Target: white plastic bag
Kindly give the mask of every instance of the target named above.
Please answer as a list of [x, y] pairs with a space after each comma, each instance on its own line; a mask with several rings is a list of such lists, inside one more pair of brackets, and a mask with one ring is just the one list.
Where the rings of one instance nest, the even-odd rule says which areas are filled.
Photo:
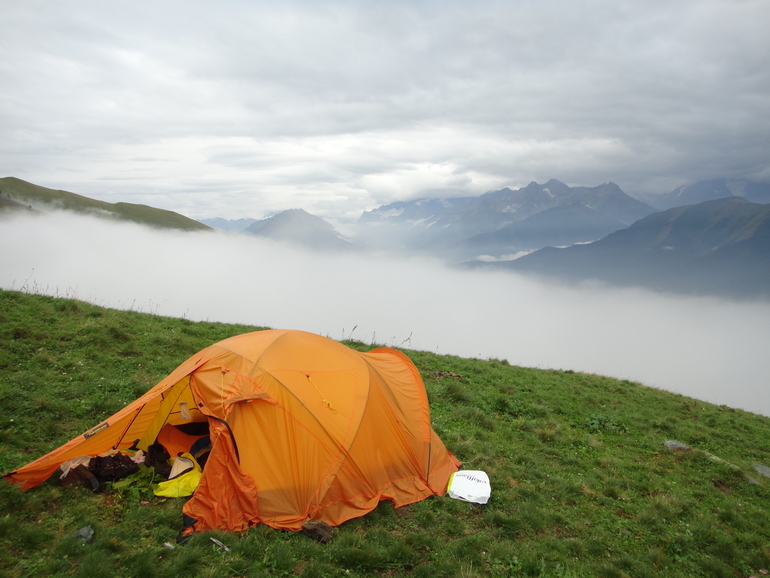
[[450, 476], [448, 487], [448, 493], [450, 498], [481, 504], [486, 504], [491, 495], [491, 485], [487, 474], [483, 471], [458, 471]]
[[68, 460], [64, 462], [60, 465], [60, 468], [63, 473], [61, 474], [60, 479], [64, 479], [69, 473], [73, 469], [80, 465], [84, 465], [87, 469], [91, 459], [91, 456], [87, 455], [83, 455], [78, 457]]

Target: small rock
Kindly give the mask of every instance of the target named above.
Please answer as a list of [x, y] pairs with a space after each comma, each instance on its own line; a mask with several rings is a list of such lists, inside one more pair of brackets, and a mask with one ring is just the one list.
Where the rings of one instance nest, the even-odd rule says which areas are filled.
[[322, 521], [310, 521], [302, 525], [302, 533], [309, 537], [318, 541], [324, 544], [328, 543], [337, 532], [337, 528], [335, 528]]
[[74, 532], [74, 535], [81, 541], [85, 543], [89, 543], [92, 541], [94, 534], [94, 529], [90, 526], [86, 526]]
[[663, 443], [669, 449], [676, 451], [690, 451], [691, 449], [690, 447], [678, 441], [674, 440], [668, 440]]
[[770, 468], [761, 464], [757, 463], [756, 463], [754, 464], [753, 464], [755, 471], [761, 475], [766, 477], [770, 477]]

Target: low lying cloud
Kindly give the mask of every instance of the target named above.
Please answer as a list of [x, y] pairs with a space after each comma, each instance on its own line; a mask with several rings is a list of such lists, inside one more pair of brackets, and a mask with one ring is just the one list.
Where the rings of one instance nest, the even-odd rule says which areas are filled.
[[0, 287], [78, 298], [104, 306], [200, 320], [233, 322], [306, 330], [339, 339], [344, 337], [467, 357], [504, 358], [517, 365], [593, 372], [632, 380], [709, 401], [770, 415], [770, 361], [765, 353], [770, 339], [770, 303], [740, 303], [715, 299], [666, 295], [634, 289], [622, 290], [593, 285], [567, 287], [547, 284], [506, 272], [460, 271], [424, 258], [396, 258], [383, 255], [322, 255], [252, 237], [230, 236], [220, 233], [175, 233], [64, 213], [0, 218]]

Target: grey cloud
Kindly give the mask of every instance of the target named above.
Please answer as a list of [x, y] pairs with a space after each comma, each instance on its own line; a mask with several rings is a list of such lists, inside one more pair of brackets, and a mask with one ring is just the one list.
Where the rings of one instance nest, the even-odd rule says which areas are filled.
[[[770, 129], [762, 120], [770, 115], [770, 77], [765, 61], [770, 45], [764, 26], [770, 17], [768, 3], [707, 1], [623, 3], [596, 0], [578, 3], [564, 1], [526, 2], [258, 3], [228, 1], [214, 6], [200, 2], [108, 4], [96, 2], [64, 2], [41, 9], [30, 3], [10, 2], [3, 8], [8, 31], [0, 41], [4, 85], [0, 92], [0, 162], [8, 174], [82, 191], [96, 189], [91, 183], [137, 164], [140, 178], [133, 187], [103, 190], [111, 198], [144, 188], [159, 196], [197, 190], [215, 174], [225, 188], [253, 189], [256, 183], [296, 184], [298, 196], [318, 184], [309, 209], [328, 205], [330, 183], [350, 192], [366, 189], [369, 204], [443, 190], [452, 196], [553, 178], [587, 186], [613, 180], [629, 192], [667, 192], [677, 185], [714, 177], [770, 179], [766, 150]], [[450, 184], [403, 176], [407, 164], [444, 163], [462, 177]], [[307, 155], [282, 143], [350, 138], [351, 148], [308, 161]], [[179, 155], [162, 170], [149, 171], [136, 157], [146, 157], [148, 149], [158, 156]], [[265, 206], [277, 207], [292, 191], [261, 191]], [[337, 195], [337, 213], [350, 213], [360, 194]], [[388, 187], [363, 184], [366, 176], [393, 179]], [[374, 137], [391, 138], [396, 142], [385, 152]], [[442, 131], [451, 136], [433, 144], [428, 137]], [[197, 196], [196, 211], [206, 213], [206, 198]], [[205, 161], [183, 147], [192, 142]], [[413, 144], [425, 137], [424, 148]]]

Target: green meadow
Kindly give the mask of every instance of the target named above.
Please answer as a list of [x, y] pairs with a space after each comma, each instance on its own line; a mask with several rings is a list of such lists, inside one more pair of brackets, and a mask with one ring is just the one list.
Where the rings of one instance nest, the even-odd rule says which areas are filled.
[[58, 209], [83, 214], [109, 217], [119, 220], [142, 224], [156, 228], [181, 230], [185, 231], [210, 230], [208, 226], [174, 212], [144, 205], [120, 202], [110, 203], [93, 199], [67, 191], [51, 189], [33, 184], [14, 177], [0, 178], [0, 214], [4, 211], [19, 211], [25, 208], [48, 211]]
[[[582, 373], [517, 367], [499, 359], [469, 359], [404, 349], [420, 370], [428, 392], [434, 429], [466, 469], [487, 471], [493, 494], [486, 506], [437, 497], [396, 510], [386, 501], [368, 516], [345, 523], [326, 546], [303, 535], [259, 526], [242, 534], [220, 533], [199, 534], [178, 545], [183, 500], [156, 498], [151, 491], [158, 479], [148, 470], [96, 493], [56, 484], [56, 477], [24, 494], [6, 481], [0, 482], [0, 576], [236, 577], [241, 576], [361, 577], [524, 576], [559, 577], [757, 577], [770, 567], [770, 479], [758, 474], [755, 464], [770, 466], [770, 419], [616, 379]], [[79, 301], [0, 290], [0, 471], [10, 472], [85, 431], [136, 398], [197, 351], [224, 338], [261, 328], [163, 317], [140, 312], [110, 310]], [[88, 525], [95, 531], [91, 541], [83, 541], [74, 533]], [[663, 443], [675, 439], [693, 448], [674, 452]], [[344, 340], [348, 346], [366, 351], [378, 345]]]

